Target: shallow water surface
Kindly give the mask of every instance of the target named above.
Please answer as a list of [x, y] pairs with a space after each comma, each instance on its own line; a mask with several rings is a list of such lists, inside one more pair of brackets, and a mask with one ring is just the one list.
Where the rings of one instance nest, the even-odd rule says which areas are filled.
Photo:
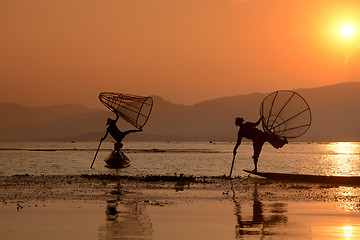
[[182, 201], [164, 205], [152, 202], [148, 203], [134, 201], [130, 202], [86, 203], [78, 203], [46, 202], [37, 206], [33, 203], [25, 205], [23, 209], [18, 210], [13, 206], [1, 207], [0, 232], [2, 239], [100, 239], [152, 239], [156, 240], [169, 239], [215, 239], [303, 239], [354, 240], [360, 238], [360, 217], [358, 213], [347, 213], [342, 211], [333, 203], [306, 202], [238, 201], [228, 200], [200, 200]]
[[[0, 142], [0, 174], [7, 175], [21, 174], [42, 175], [100, 174], [98, 173], [133, 175], [167, 175], [180, 174], [200, 176], [219, 176], [229, 174], [233, 157], [232, 152], [235, 143], [163, 142], [124, 142], [124, 151], [131, 161], [130, 167], [116, 171], [104, 167], [104, 159], [110, 154], [113, 144], [108, 142], [102, 144], [92, 169], [90, 167], [95, 155], [98, 144], [97, 142], [81, 142], [77, 143], [61, 142]], [[330, 175], [360, 175], [360, 143], [337, 142], [333, 143], [295, 143], [286, 144], [282, 149], [275, 149], [268, 144], [264, 145], [258, 164], [259, 171]], [[252, 145], [248, 142], [243, 142], [239, 149], [235, 160], [233, 176], [246, 176], [242, 169], [253, 169], [252, 154]]]
[[139, 179], [115, 178], [109, 179], [67, 176], [11, 176], [3, 177], [0, 210], [0, 239], [100, 239], [197, 239], [336, 239], [353, 240], [360, 238], [360, 188], [348, 186], [333, 186], [317, 184], [303, 184], [271, 182], [255, 178], [240, 178], [234, 179], [208, 178], [203, 181], [188, 181], [181, 179], [169, 181], [162, 180], [154, 181], [144, 181]]
[[175, 206], [167, 206], [160, 209], [155, 207], [150, 207], [146, 212], [151, 220], [153, 231], [153, 239], [268, 239], [327, 239], [331, 240], [348, 239], [360, 239], [360, 215], [352, 216], [339, 211], [332, 203], [280, 202], [233, 202], [235, 203], [228, 202], [214, 203], [210, 201], [209, 202], [180, 204]]

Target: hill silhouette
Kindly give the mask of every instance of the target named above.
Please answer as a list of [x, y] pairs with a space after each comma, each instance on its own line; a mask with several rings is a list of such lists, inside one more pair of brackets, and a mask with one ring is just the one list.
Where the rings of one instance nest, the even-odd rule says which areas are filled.
[[[142, 133], [130, 135], [125, 140], [150, 141], [235, 141], [237, 129], [234, 125], [234, 118], [239, 116], [249, 121], [256, 121], [259, 117], [259, 108], [262, 101], [269, 93], [253, 93], [253, 94], [219, 98], [205, 101], [192, 105], [181, 105], [168, 102], [158, 96], [152, 96], [154, 100], [154, 107], [149, 120]], [[106, 118], [113, 117], [113, 113], [105, 109], [92, 109], [79, 105], [63, 105], [38, 108], [31, 108], [12, 103], [0, 103], [0, 140], [28, 141], [34, 140], [98, 141], [104, 135]], [[360, 109], [358, 105], [360, 101], [360, 82], [351, 82], [316, 88], [304, 89], [294, 89], [306, 99], [311, 108], [313, 120], [312, 125], [307, 133], [296, 140], [301, 141], [360, 141]], [[135, 128], [120, 119], [118, 125], [120, 129], [125, 130]]]

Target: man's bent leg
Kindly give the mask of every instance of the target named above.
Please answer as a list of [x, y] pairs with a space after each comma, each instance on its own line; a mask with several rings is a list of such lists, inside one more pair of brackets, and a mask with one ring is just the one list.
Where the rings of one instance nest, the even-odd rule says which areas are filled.
[[253, 155], [255, 156], [253, 156], [254, 167], [253, 172], [257, 172], [257, 168], [258, 156]]
[[257, 170], [257, 165], [259, 156], [261, 152], [263, 146], [265, 142], [263, 141], [256, 141], [254, 142], [253, 143], [254, 154], [253, 156], [254, 166], [254, 170], [252, 171], [256, 172]]

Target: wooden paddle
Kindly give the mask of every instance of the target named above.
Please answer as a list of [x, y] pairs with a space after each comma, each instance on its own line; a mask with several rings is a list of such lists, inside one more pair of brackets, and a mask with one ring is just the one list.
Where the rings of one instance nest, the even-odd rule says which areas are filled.
[[103, 138], [101, 138], [101, 140], [99, 144], [95, 155], [90, 168], [92, 168], [95, 161], [97, 155], [100, 147], [103, 140]]
[[231, 168], [229, 176], [231, 178], [233, 168], [236, 155], [235, 153], [233, 156], [233, 158]]

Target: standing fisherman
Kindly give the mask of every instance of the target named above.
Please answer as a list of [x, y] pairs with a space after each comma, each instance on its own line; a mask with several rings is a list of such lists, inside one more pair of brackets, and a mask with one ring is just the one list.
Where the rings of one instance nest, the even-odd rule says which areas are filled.
[[103, 138], [101, 138], [101, 142], [102, 141], [107, 137], [108, 133], [116, 140], [116, 143], [114, 145], [114, 149], [118, 154], [123, 145], [122, 142], [122, 141], [125, 137], [127, 135], [130, 133], [138, 132], [142, 132], [143, 131], [141, 127], [139, 130], [133, 130], [123, 131], [125, 132], [120, 131], [116, 125], [117, 120], [118, 122], [119, 116], [116, 112], [116, 118], [117, 119], [113, 120], [109, 118], [108, 117], [106, 125], [108, 125], [106, 132]]
[[235, 120], [235, 125], [240, 127], [238, 133], [237, 142], [234, 148], [233, 153], [235, 158], [236, 153], [237, 149], [240, 145], [243, 137], [253, 140], [253, 144], [254, 156], [253, 154], [254, 167], [255, 167], [253, 171], [257, 172], [257, 167], [258, 159], [264, 144], [267, 140], [274, 148], [280, 148], [287, 144], [288, 142], [286, 138], [282, 139], [275, 135], [274, 134], [266, 133], [256, 128], [260, 123], [263, 118], [262, 116], [256, 123], [250, 122], [244, 122], [244, 119], [237, 117]]

